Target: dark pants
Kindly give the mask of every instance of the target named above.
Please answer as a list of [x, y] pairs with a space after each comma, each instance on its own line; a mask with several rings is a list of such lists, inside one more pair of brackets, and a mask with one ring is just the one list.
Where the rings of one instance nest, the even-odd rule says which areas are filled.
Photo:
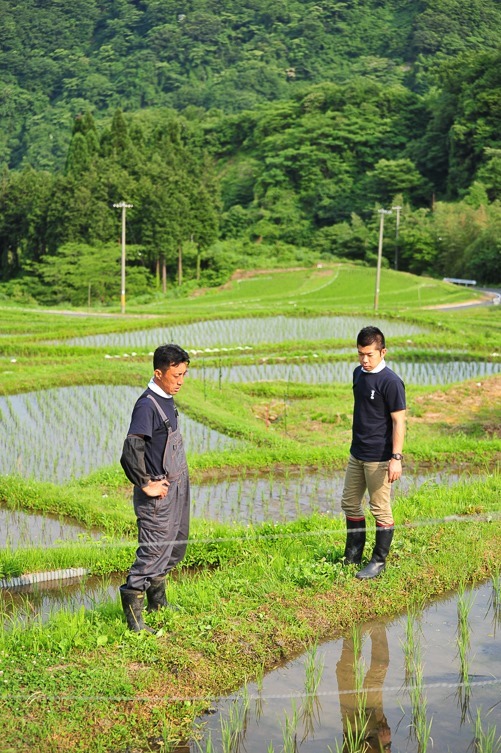
[[163, 499], [148, 497], [139, 487], [134, 487], [134, 509], [137, 517], [139, 546], [136, 553], [136, 559], [131, 568], [127, 580], [127, 588], [143, 591], [149, 587], [151, 578], [164, 576], [182, 560], [186, 552], [190, 517], [190, 489], [187, 468], [175, 479], [169, 478], [170, 484], [167, 496]]

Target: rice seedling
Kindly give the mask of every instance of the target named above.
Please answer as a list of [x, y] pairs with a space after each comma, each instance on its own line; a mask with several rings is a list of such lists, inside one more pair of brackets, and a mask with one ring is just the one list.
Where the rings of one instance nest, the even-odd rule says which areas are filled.
[[458, 594], [457, 605], [457, 643], [460, 666], [458, 690], [458, 701], [461, 711], [461, 720], [463, 724], [468, 717], [471, 692], [471, 686], [469, 674], [470, 627], [469, 622], [469, 617], [474, 601], [474, 590], [467, 593], [466, 588], [464, 583], [462, 583]]
[[497, 571], [493, 575], [491, 579], [492, 588], [489, 600], [488, 611], [492, 613], [492, 619], [493, 629], [495, 634], [501, 623], [501, 572]]
[[414, 631], [411, 645], [412, 653], [409, 657], [411, 682], [410, 683], [409, 694], [411, 703], [412, 717], [410, 728], [411, 732], [417, 743], [418, 749], [418, 753], [426, 753], [431, 737], [432, 718], [428, 722], [427, 715], [427, 698], [424, 692], [423, 673], [423, 665], [421, 657], [421, 645], [419, 641], [414, 640], [416, 635]]
[[340, 697], [340, 705], [343, 728], [343, 742], [342, 747], [336, 740], [336, 749], [337, 753], [364, 753], [366, 746], [366, 738], [368, 726], [368, 717], [366, 712], [367, 692], [364, 683], [366, 672], [366, 666], [362, 651], [363, 640], [360, 626], [354, 625], [351, 636], [343, 641], [343, 649], [336, 668], [336, 672]]
[[501, 749], [501, 736], [497, 736], [497, 730], [495, 725], [488, 725], [485, 730], [482, 715], [482, 711], [478, 707], [475, 722], [475, 734], [473, 744], [473, 750], [477, 753], [500, 753]]
[[319, 703], [317, 693], [322, 678], [324, 666], [324, 659], [318, 657], [318, 645], [314, 644], [306, 653], [305, 660], [305, 686], [300, 711], [300, 717], [303, 724], [304, 733], [302, 742], [314, 732], [314, 724], [319, 708]]
[[415, 667], [416, 656], [419, 651], [419, 639], [417, 632], [420, 628], [418, 622], [419, 615], [421, 614], [421, 609], [415, 605], [409, 605], [406, 613], [405, 632], [405, 640], [403, 643], [405, 678], [406, 684], [409, 685], [413, 682]]
[[222, 749], [222, 753], [237, 753], [240, 748], [241, 740], [245, 727], [245, 721], [248, 711], [249, 703], [247, 690], [245, 685], [242, 697], [234, 701], [230, 706], [228, 710], [228, 717], [220, 716]]
[[299, 722], [299, 714], [295, 702], [292, 705], [292, 713], [290, 718], [286, 713], [284, 720], [281, 724], [283, 742], [282, 753], [298, 753], [299, 747], [297, 730]]
[[265, 673], [265, 669], [262, 663], [257, 668], [256, 679], [255, 677], [256, 684], [257, 696], [254, 708], [256, 719], [260, 718], [262, 714], [264, 709], [263, 688], [263, 682]]
[[196, 745], [199, 753], [218, 753], [212, 739], [212, 733], [210, 730], [208, 734], [204, 740], [202, 744], [199, 740], [195, 740]]

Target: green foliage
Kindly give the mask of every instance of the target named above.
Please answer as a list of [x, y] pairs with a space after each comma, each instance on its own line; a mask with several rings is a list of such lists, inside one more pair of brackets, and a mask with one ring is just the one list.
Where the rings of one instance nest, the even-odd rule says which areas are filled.
[[[32, 267], [34, 274], [33, 285], [27, 289], [42, 304], [55, 304], [67, 302], [75, 306], [83, 306], [90, 303], [106, 304], [118, 299], [120, 294], [121, 262], [121, 251], [118, 245], [107, 245], [101, 244], [92, 246], [75, 243], [68, 243], [59, 247], [55, 254], [44, 256], [39, 264]], [[152, 275], [143, 267], [129, 266], [126, 279], [127, 293], [132, 297], [144, 295], [150, 292], [153, 286]], [[141, 250], [133, 247], [128, 247], [129, 258], [141, 258]]]
[[[416, 273], [472, 275], [489, 285], [499, 282], [498, 248], [495, 240], [501, 180], [499, 153], [501, 71], [499, 47], [500, 10], [495, 0], [444, 0], [414, 4], [399, 0], [319, 5], [312, 0], [292, 0], [286, 5], [227, 3], [217, 9], [199, 0], [181, 10], [171, 2], [51, 3], [29, 0], [16, 4], [3, 1], [0, 55], [0, 114], [5, 125], [0, 140], [0, 274], [18, 300], [50, 300], [42, 295], [52, 258], [60, 258], [62, 245], [74, 243], [98, 247], [118, 240], [120, 218], [111, 205], [125, 199], [132, 204], [126, 227], [131, 245], [142, 248], [142, 256], [132, 264], [130, 287], [142, 296], [146, 286], [164, 292], [174, 282], [180, 295], [198, 286], [224, 283], [236, 267], [336, 257], [374, 264], [377, 246], [376, 207], [405, 202], [400, 240], [391, 234], [385, 242], [385, 264], [399, 257], [399, 268]], [[449, 214], [471, 231], [441, 234], [445, 200], [458, 202]], [[486, 207], [490, 231], [473, 221], [468, 207]], [[82, 294], [56, 292], [54, 299], [82, 303]], [[100, 292], [95, 300], [110, 299]]]

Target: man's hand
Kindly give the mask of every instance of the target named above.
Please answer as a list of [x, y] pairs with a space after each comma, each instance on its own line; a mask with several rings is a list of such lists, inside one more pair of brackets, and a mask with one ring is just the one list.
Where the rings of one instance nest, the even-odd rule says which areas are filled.
[[168, 492], [169, 484], [168, 479], [161, 479], [159, 480], [150, 480], [146, 486], [142, 487], [142, 491], [148, 496], [154, 498], [160, 498], [162, 499], [166, 497]]
[[388, 478], [390, 483], [392, 483], [400, 478], [402, 474], [402, 460], [397, 460], [392, 458], [389, 462], [388, 469]]

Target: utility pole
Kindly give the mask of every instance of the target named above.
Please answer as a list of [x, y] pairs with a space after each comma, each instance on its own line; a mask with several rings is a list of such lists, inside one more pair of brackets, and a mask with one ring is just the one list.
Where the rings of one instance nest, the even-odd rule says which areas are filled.
[[121, 313], [125, 314], [125, 267], [126, 255], [125, 251], [126, 247], [126, 210], [133, 207], [133, 205], [122, 201], [122, 202], [113, 204], [113, 207], [122, 209], [122, 240], [121, 263]]
[[384, 216], [392, 213], [391, 210], [379, 209], [378, 211], [380, 215], [380, 225], [379, 238], [378, 251], [376, 275], [376, 280], [374, 304], [374, 311], [378, 310], [380, 286], [381, 265], [382, 259], [383, 240], [384, 222]]
[[398, 248], [399, 240], [399, 232], [400, 216], [400, 212], [403, 208], [400, 206], [393, 206], [392, 208], [396, 213], [396, 227], [395, 246], [394, 269], [398, 271], [398, 260], [399, 246]]

